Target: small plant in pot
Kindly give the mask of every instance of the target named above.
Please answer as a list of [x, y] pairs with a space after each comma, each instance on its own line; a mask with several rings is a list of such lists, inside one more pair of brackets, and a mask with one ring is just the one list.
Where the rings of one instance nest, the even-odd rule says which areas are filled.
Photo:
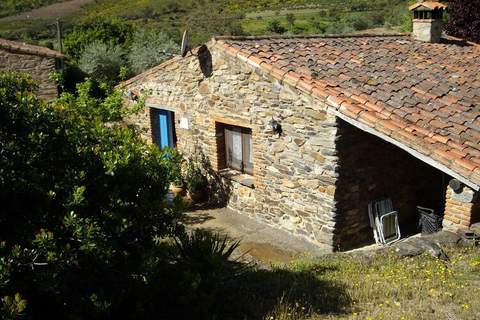
[[168, 159], [169, 167], [169, 175], [171, 183], [170, 185], [170, 189], [174, 197], [180, 196], [184, 196], [186, 192], [184, 178], [183, 180], [182, 170], [185, 161], [182, 154], [175, 149], [171, 148], [167, 148], [163, 150], [165, 155], [164, 158]]
[[185, 172], [185, 180], [188, 192], [192, 200], [197, 203], [205, 200], [207, 191], [208, 182], [207, 178], [198, 163], [195, 159], [188, 159]]

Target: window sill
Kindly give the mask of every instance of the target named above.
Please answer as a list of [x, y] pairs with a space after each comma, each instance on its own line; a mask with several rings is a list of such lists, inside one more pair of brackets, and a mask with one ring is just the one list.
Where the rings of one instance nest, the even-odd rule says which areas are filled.
[[252, 175], [246, 174], [236, 170], [232, 169], [223, 169], [218, 171], [219, 175], [229, 180], [234, 181], [242, 185], [253, 189], [254, 187], [254, 179]]

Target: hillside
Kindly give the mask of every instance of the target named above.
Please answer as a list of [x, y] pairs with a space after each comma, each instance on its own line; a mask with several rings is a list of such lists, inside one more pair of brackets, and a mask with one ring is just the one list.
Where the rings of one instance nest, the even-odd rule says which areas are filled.
[[0, 3], [0, 17], [3, 17], [19, 13], [24, 12], [37, 8], [46, 6], [53, 3], [62, 2], [67, 0], [2, 0]]
[[[182, 31], [187, 28], [191, 30], [193, 43], [197, 44], [207, 40], [214, 34], [240, 34], [253, 35], [275, 33], [299, 34], [344, 33], [373, 29], [377, 32], [402, 31], [408, 29], [409, 19], [407, 8], [408, 0], [377, 0], [373, 1], [363, 0], [263, 0], [256, 1], [248, 0], [210, 0], [206, 1], [189, 0], [96, 0], [73, 11], [67, 11], [60, 15], [67, 33], [73, 24], [88, 18], [118, 18], [138, 25], [163, 31], [178, 41]], [[55, 29], [51, 25], [59, 15], [55, 10], [42, 10], [40, 16], [28, 12], [5, 19], [0, 19], [0, 36], [13, 39], [21, 39], [31, 42], [45, 42], [55, 38]], [[49, 3], [59, 1], [51, 0], [24, 0], [24, 2]], [[91, 1], [85, 0], [75, 0], [85, 3]]]

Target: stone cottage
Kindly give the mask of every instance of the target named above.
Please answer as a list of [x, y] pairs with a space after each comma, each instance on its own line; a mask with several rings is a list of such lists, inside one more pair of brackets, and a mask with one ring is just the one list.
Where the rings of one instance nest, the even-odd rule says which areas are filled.
[[44, 99], [49, 100], [57, 97], [58, 93], [57, 83], [50, 78], [50, 74], [61, 68], [63, 55], [59, 52], [43, 47], [2, 39], [0, 39], [0, 71], [12, 71], [29, 73], [39, 84], [39, 89], [38, 96]]
[[[176, 57], [122, 84], [128, 97], [146, 96], [146, 108], [133, 119], [146, 139], [163, 146], [175, 146], [186, 155], [198, 149], [207, 156], [213, 168], [230, 183], [228, 206], [243, 214], [333, 250], [350, 248], [373, 241], [367, 210], [370, 201], [387, 197], [392, 199], [394, 209], [398, 211], [402, 235], [417, 231], [417, 205], [434, 208], [436, 213], [443, 216], [443, 229], [463, 230], [480, 219], [479, 205], [480, 163], [480, 46], [456, 39], [443, 39], [434, 35], [425, 36], [423, 31], [418, 34], [377, 36], [217, 37], [184, 57]], [[414, 23], [438, 23], [439, 15], [415, 15]]]

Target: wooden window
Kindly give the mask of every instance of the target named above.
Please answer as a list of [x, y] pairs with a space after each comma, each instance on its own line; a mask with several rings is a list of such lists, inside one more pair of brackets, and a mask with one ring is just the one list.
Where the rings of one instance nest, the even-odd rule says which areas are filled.
[[251, 129], [228, 125], [224, 125], [223, 128], [225, 140], [225, 163], [227, 167], [249, 174], [253, 174], [253, 152], [252, 133]]

